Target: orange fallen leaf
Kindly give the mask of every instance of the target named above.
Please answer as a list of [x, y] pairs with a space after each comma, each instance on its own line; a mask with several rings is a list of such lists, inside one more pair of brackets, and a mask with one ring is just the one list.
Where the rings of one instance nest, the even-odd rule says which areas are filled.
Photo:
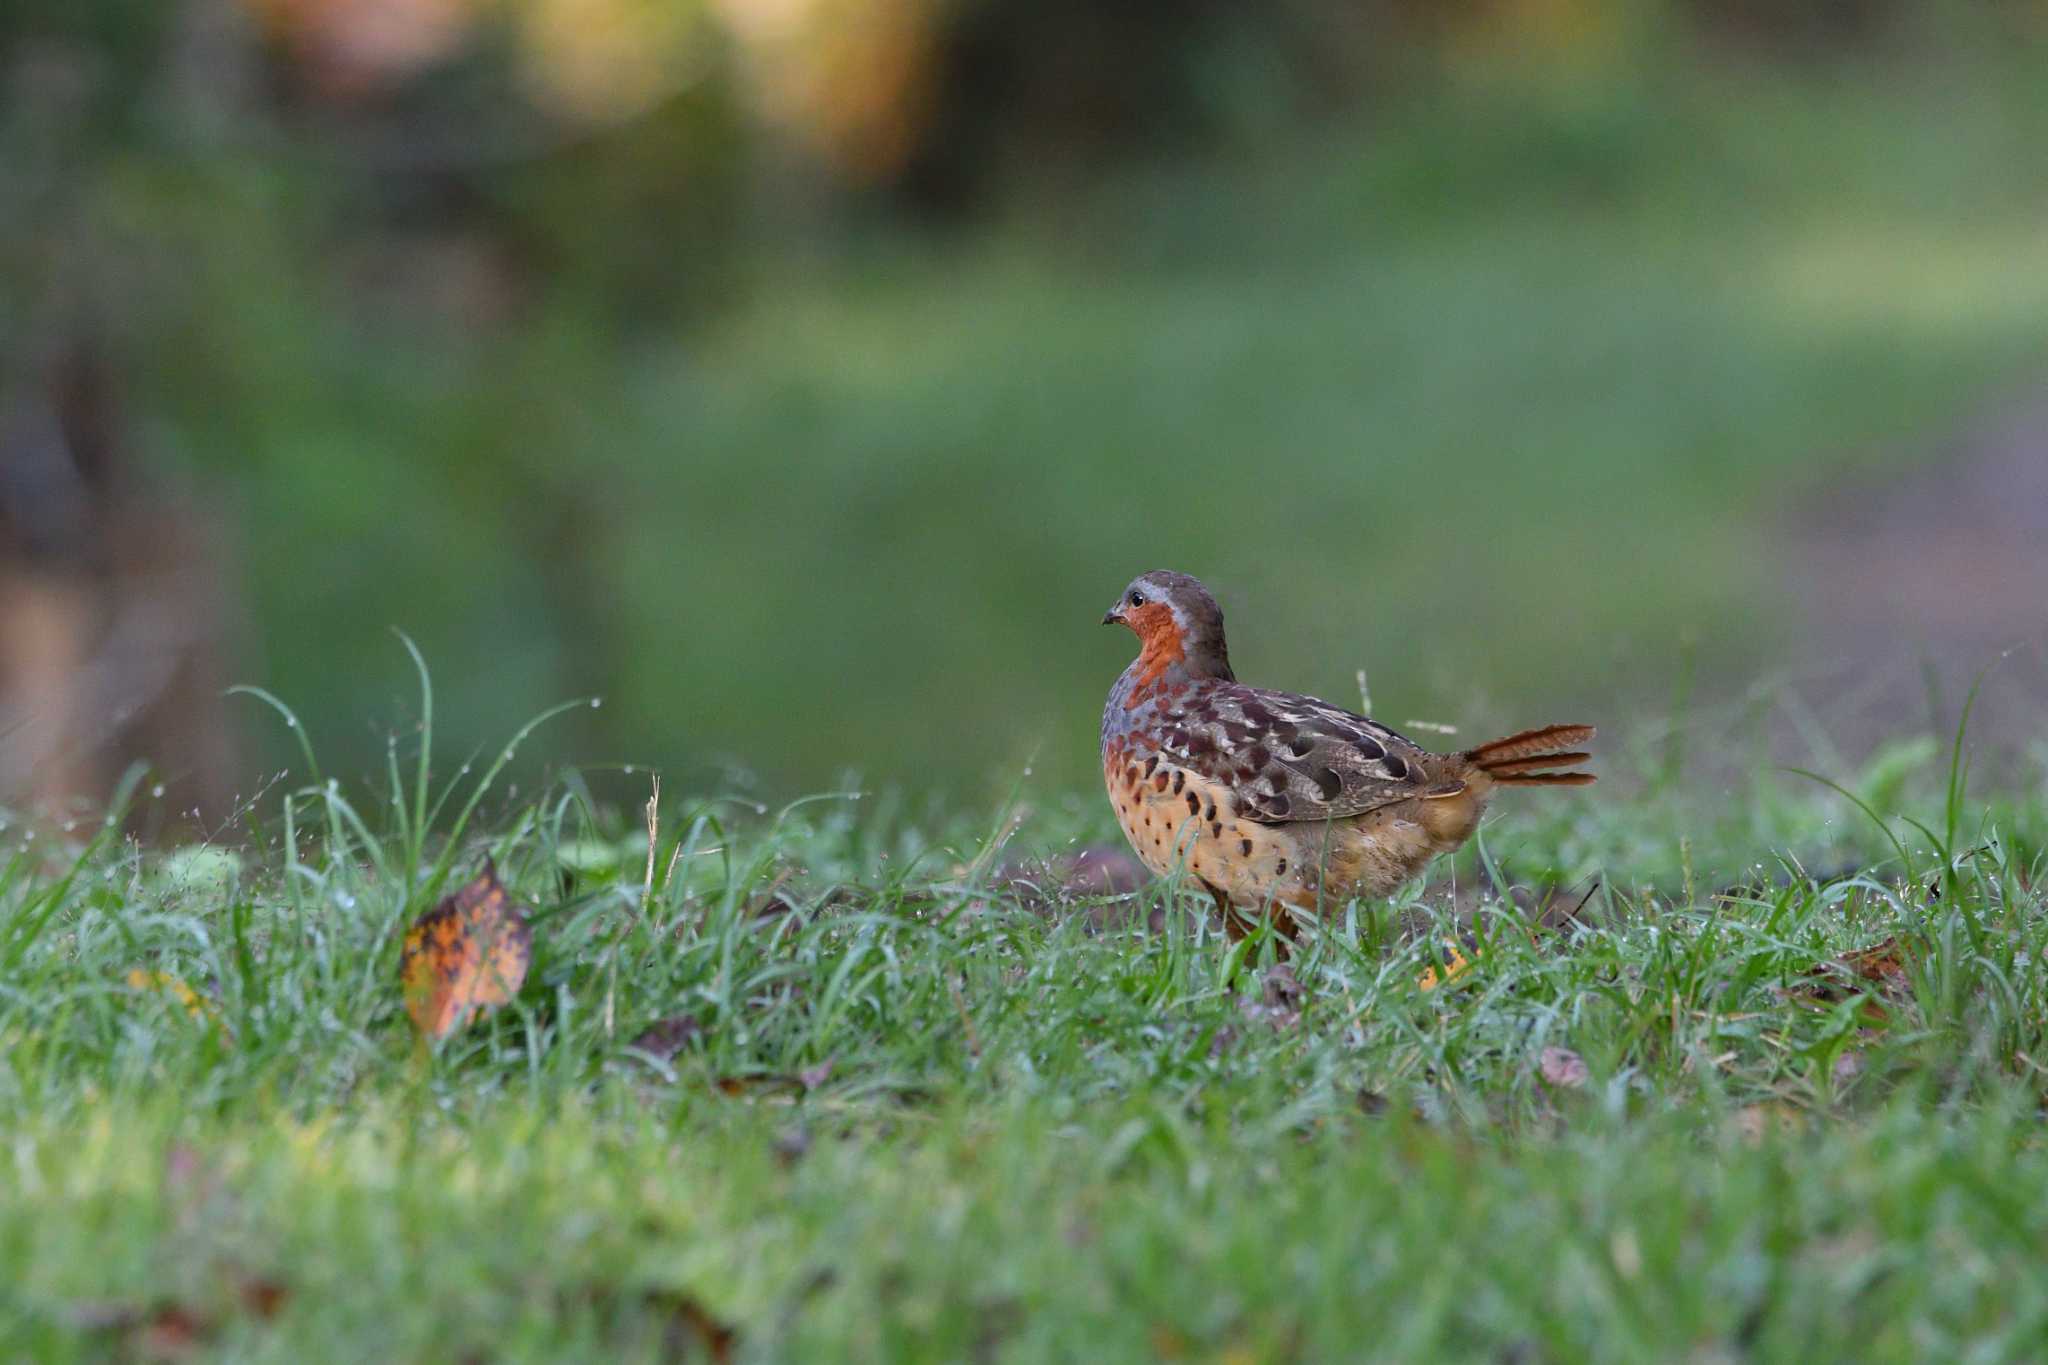
[[1432, 991], [1440, 984], [1447, 984], [1468, 969], [1469, 963], [1456, 939], [1445, 939], [1446, 955], [1445, 967], [1440, 979], [1437, 968], [1432, 966], [1423, 972], [1416, 983], [1421, 991]]
[[408, 1012], [423, 1035], [430, 1041], [440, 1041], [472, 1020], [509, 1002], [522, 987], [531, 959], [531, 929], [487, 859], [482, 873], [415, 920], [404, 940], [400, 970]]
[[1840, 999], [1847, 993], [1831, 984], [1844, 978], [1869, 982], [1882, 986], [1903, 989], [1910, 985], [1903, 946], [1896, 935], [1877, 944], [1843, 954], [1838, 958], [1819, 962], [1803, 974], [1812, 981], [1809, 992], [1827, 999]]
[[1893, 936], [1875, 945], [1846, 954], [1841, 958], [1842, 964], [1862, 979], [1902, 989], [1910, 985], [1903, 948], [1897, 936]]

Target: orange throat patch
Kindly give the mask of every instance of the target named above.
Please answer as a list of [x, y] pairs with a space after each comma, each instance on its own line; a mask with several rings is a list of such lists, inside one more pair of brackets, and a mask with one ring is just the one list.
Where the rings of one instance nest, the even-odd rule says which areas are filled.
[[1134, 689], [1125, 703], [1126, 709], [1135, 708], [1169, 667], [1186, 659], [1185, 647], [1171, 608], [1165, 604], [1153, 602], [1126, 612], [1125, 622], [1139, 637], [1142, 643]]

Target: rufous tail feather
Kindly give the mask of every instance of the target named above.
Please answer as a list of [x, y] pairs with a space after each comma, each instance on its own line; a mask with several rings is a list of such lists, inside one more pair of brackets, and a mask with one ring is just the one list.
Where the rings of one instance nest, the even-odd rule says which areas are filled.
[[1597, 780], [1592, 773], [1561, 771], [1588, 760], [1592, 755], [1575, 747], [1591, 741], [1596, 733], [1594, 726], [1562, 724], [1517, 733], [1467, 750], [1462, 757], [1502, 785], [1584, 785]]

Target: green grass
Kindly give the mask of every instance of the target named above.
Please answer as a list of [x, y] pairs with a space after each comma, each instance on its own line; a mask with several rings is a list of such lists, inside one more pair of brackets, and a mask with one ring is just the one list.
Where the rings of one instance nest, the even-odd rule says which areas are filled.
[[[1266, 943], [1234, 950], [1199, 922], [1098, 932], [1089, 906], [1043, 913], [991, 880], [1002, 856], [1114, 832], [1098, 797], [1023, 786], [1009, 809], [939, 817], [907, 800], [825, 796], [778, 811], [671, 793], [663, 804], [652, 894], [636, 814], [593, 810], [574, 771], [533, 783], [523, 761], [440, 770], [398, 746], [383, 793], [290, 778], [255, 799], [221, 851], [143, 852], [110, 830], [15, 832], [0, 880], [0, 1354], [42, 1360], [141, 1356], [204, 1326], [203, 1350], [252, 1359], [647, 1358], [705, 1341], [681, 1304], [729, 1327], [737, 1360], [2027, 1359], [2048, 1327], [2048, 1155], [2040, 1131], [2048, 914], [2037, 876], [2048, 816], [2039, 793], [1979, 798], [1924, 744], [1906, 744], [1834, 788], [1772, 769], [1710, 799], [1671, 779], [1663, 746], [1607, 754], [1607, 784], [1581, 795], [1504, 802], [1478, 848], [1438, 872], [1476, 912], [1454, 922], [1434, 895], [1334, 908], [1292, 959], [1302, 994], [1274, 1009]], [[487, 853], [535, 913], [536, 963], [515, 1004], [429, 1053], [404, 1015], [395, 962], [404, 923]], [[1587, 900], [1573, 929], [1539, 933], [1489, 890], [1496, 877]], [[1827, 962], [1896, 937], [1908, 980], [1892, 988], [1827, 973]], [[628, 1046], [650, 1022], [688, 1013], [702, 1033], [666, 1062]], [[127, 984], [133, 968], [177, 975], [206, 999], [199, 1017], [166, 991]], [[1473, 963], [1433, 990], [1419, 984], [1459, 933]], [[1544, 1076], [1546, 1047], [1583, 1060], [1584, 1083]], [[772, 889], [796, 912], [756, 914]]]

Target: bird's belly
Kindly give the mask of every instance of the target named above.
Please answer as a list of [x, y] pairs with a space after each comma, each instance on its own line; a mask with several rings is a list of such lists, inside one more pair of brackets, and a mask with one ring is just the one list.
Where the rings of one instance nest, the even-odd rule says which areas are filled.
[[1407, 801], [1362, 815], [1330, 821], [1264, 824], [1241, 817], [1224, 788], [1184, 769], [1112, 749], [1105, 753], [1105, 784], [1120, 826], [1144, 865], [1163, 877], [1184, 870], [1237, 908], [1255, 913], [1271, 905], [1328, 912], [1353, 897], [1387, 895], [1421, 871], [1445, 844], [1429, 827], [1422, 801]]
[[1225, 788], [1188, 771], [1150, 759], [1130, 759], [1114, 751], [1105, 757], [1105, 783], [1120, 826], [1142, 862], [1161, 877], [1184, 871], [1235, 906], [1253, 911], [1269, 904], [1314, 907], [1322, 873], [1311, 861], [1315, 855], [1300, 836], [1301, 826], [1263, 824], [1241, 817]]

